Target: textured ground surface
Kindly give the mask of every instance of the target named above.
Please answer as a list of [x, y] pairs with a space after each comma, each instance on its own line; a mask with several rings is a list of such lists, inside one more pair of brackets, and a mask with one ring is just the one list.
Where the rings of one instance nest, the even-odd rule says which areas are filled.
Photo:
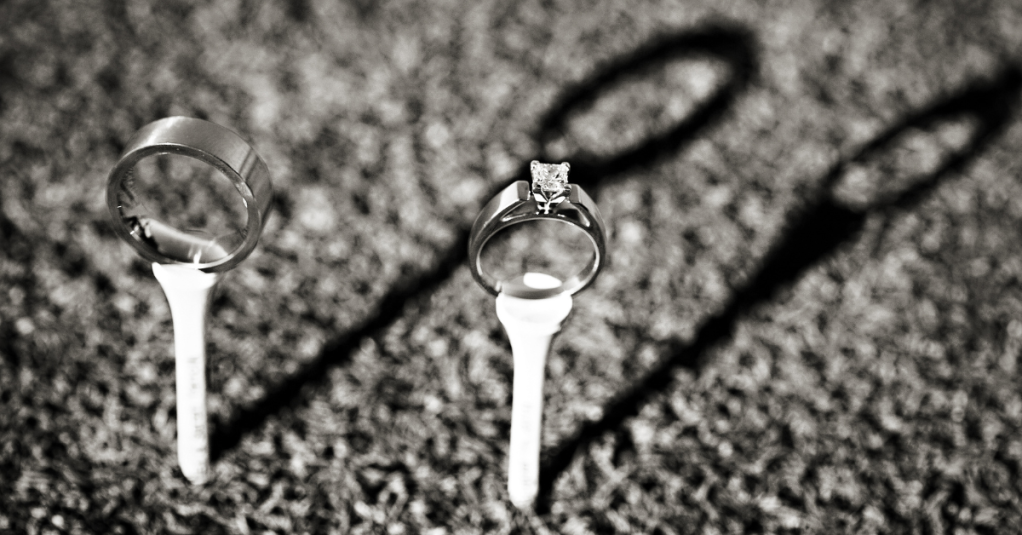
[[[1022, 531], [1022, 168], [1018, 67], [1022, 62], [1022, 8], [1011, 0], [920, 4], [905, 1], [835, 2], [515, 2], [227, 1], [214, 3], [32, 0], [0, 4], [0, 445], [0, 533], [645, 533], [838, 532], [1001, 533]], [[147, 264], [114, 236], [104, 200], [105, 179], [132, 131], [169, 114], [198, 116], [231, 128], [250, 140], [269, 163], [276, 190], [273, 212], [258, 248], [222, 285], [209, 328], [210, 392], [215, 479], [199, 489], [189, 486], [176, 466], [172, 333], [167, 303]], [[535, 512], [515, 511], [505, 491], [512, 366], [490, 295], [475, 285], [465, 264], [466, 229], [483, 202], [535, 158], [571, 161], [575, 178], [598, 200], [611, 232], [611, 262], [593, 287], [581, 295], [549, 361], [543, 441], [543, 491]]]

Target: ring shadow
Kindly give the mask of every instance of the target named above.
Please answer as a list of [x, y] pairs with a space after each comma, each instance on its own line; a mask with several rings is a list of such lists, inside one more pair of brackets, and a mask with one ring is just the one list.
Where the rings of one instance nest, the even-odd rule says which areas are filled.
[[[558, 134], [571, 110], [584, 107], [622, 78], [643, 68], [675, 58], [696, 55], [716, 58], [727, 64], [731, 73], [729, 79], [683, 121], [665, 133], [625, 150], [622, 154], [599, 161], [584, 158], [572, 159], [572, 181], [593, 188], [613, 176], [638, 165], [649, 165], [676, 152], [722, 118], [740, 92], [745, 90], [755, 71], [754, 40], [745, 29], [727, 26], [711, 26], [657, 40], [608, 65], [556, 101], [540, 124], [538, 139], [542, 141]], [[375, 314], [355, 328], [339, 334], [326, 344], [315, 359], [279, 383], [268, 388], [267, 394], [254, 404], [240, 409], [228, 420], [213, 422], [210, 438], [210, 455], [213, 463], [238, 444], [243, 437], [263, 424], [268, 418], [301, 399], [301, 392], [307, 387], [324, 382], [329, 369], [347, 363], [366, 337], [376, 337], [400, 318], [405, 305], [428, 296], [467, 263], [469, 229], [466, 225], [459, 232], [455, 243], [442, 253], [435, 267], [390, 289], [380, 301]], [[513, 179], [492, 188], [483, 198], [491, 198], [514, 180], [529, 180], [528, 163], [519, 169]]]
[[[752, 308], [768, 301], [797, 280], [810, 268], [824, 260], [858, 236], [871, 212], [904, 210], [914, 207], [943, 180], [962, 169], [1005, 129], [1016, 106], [1022, 83], [1022, 71], [1011, 65], [991, 81], [971, 84], [952, 96], [906, 117], [873, 139], [856, 153], [832, 166], [820, 182], [820, 198], [814, 205], [795, 216], [780, 240], [764, 258], [759, 269], [743, 287], [734, 292], [722, 311], [706, 320], [689, 343], [676, 339], [665, 342], [660, 361], [646, 375], [605, 405], [601, 419], [586, 424], [544, 456], [540, 471], [540, 487], [536, 505], [537, 514], [548, 513], [554, 483], [570, 464], [576, 453], [638, 412], [645, 403], [672, 386], [674, 370], [686, 368], [697, 372], [706, 362], [709, 350], [730, 337], [739, 319]], [[940, 122], [971, 115], [979, 122], [968, 142], [945, 159], [937, 170], [916, 181], [898, 195], [863, 210], [858, 210], [843, 206], [832, 197], [832, 190], [849, 165], [864, 161], [886, 149], [889, 144], [910, 129], [931, 127]]]

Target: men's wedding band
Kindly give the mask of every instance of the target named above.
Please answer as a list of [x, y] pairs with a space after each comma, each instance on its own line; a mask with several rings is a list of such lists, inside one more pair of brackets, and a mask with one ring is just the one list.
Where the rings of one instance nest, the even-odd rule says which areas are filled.
[[[203, 271], [216, 272], [229, 270], [250, 254], [258, 242], [272, 197], [272, 190], [267, 166], [250, 145], [231, 130], [204, 120], [185, 117], [168, 117], [145, 125], [130, 138], [119, 160], [109, 175], [107, 191], [107, 205], [114, 219], [117, 234], [148, 260], [163, 264], [187, 263]], [[219, 240], [202, 240], [154, 219], [132, 217], [132, 211], [137, 209], [132, 188], [135, 166], [144, 158], [163, 154], [180, 155], [198, 160], [212, 167], [228, 178], [244, 201], [247, 213], [247, 227]], [[209, 254], [209, 248], [229, 244], [230, 250], [218, 249], [216, 254]], [[193, 256], [196, 260], [190, 263], [181, 259]], [[165, 239], [154, 239], [154, 235]]]

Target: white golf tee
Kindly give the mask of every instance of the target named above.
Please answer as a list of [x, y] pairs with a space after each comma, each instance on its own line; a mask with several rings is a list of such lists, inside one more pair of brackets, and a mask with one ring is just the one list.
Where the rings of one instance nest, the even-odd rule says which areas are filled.
[[[512, 411], [508, 475], [508, 491], [512, 503], [520, 509], [531, 508], [538, 492], [540, 443], [543, 403], [543, 389], [545, 365], [554, 335], [558, 332], [572, 307], [572, 296], [566, 293], [539, 299], [526, 299], [502, 294], [496, 297], [496, 312], [508, 336], [512, 349], [514, 366]], [[557, 288], [561, 283], [560, 279], [544, 274], [528, 273], [523, 278], [524, 284], [537, 289]]]
[[223, 273], [206, 273], [186, 265], [153, 263], [153, 272], [165, 292], [171, 309], [175, 344], [177, 419], [177, 444], [178, 460], [183, 473], [190, 482], [197, 485], [205, 483], [209, 475], [209, 452], [206, 405], [206, 385], [205, 326], [213, 290]]

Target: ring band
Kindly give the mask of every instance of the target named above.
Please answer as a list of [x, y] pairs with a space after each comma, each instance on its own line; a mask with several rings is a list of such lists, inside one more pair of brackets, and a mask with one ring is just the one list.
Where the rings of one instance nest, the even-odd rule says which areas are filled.
[[[514, 182], [488, 202], [481, 211], [473, 224], [469, 240], [469, 258], [472, 275], [481, 286], [494, 295], [503, 294], [529, 299], [540, 299], [564, 293], [574, 294], [591, 284], [605, 263], [606, 251], [605, 225], [596, 203], [577, 185], [567, 183], [568, 164], [543, 164], [534, 160], [530, 166], [533, 183], [522, 180]], [[532, 220], [549, 220], [563, 222], [580, 228], [589, 239], [594, 248], [593, 256], [581, 270], [556, 287], [539, 289], [525, 285], [521, 277], [506, 281], [499, 281], [482, 270], [482, 249], [493, 236], [507, 227]]]
[[[272, 190], [267, 166], [248, 143], [231, 130], [204, 120], [185, 117], [168, 117], [145, 125], [130, 138], [124, 151], [108, 177], [107, 202], [111, 214], [117, 223], [115, 227], [117, 234], [148, 260], [163, 264], [188, 264], [208, 273], [229, 270], [248, 256], [257, 244], [272, 197]], [[185, 233], [155, 219], [134, 217], [131, 213], [137, 206], [132, 186], [135, 165], [144, 158], [163, 154], [182, 155], [198, 160], [214, 168], [228, 178], [243, 199], [247, 212], [246, 228], [227, 236], [205, 239]], [[223, 250], [222, 244], [234, 245], [230, 250]], [[182, 258], [194, 258], [195, 262], [184, 262]]]

